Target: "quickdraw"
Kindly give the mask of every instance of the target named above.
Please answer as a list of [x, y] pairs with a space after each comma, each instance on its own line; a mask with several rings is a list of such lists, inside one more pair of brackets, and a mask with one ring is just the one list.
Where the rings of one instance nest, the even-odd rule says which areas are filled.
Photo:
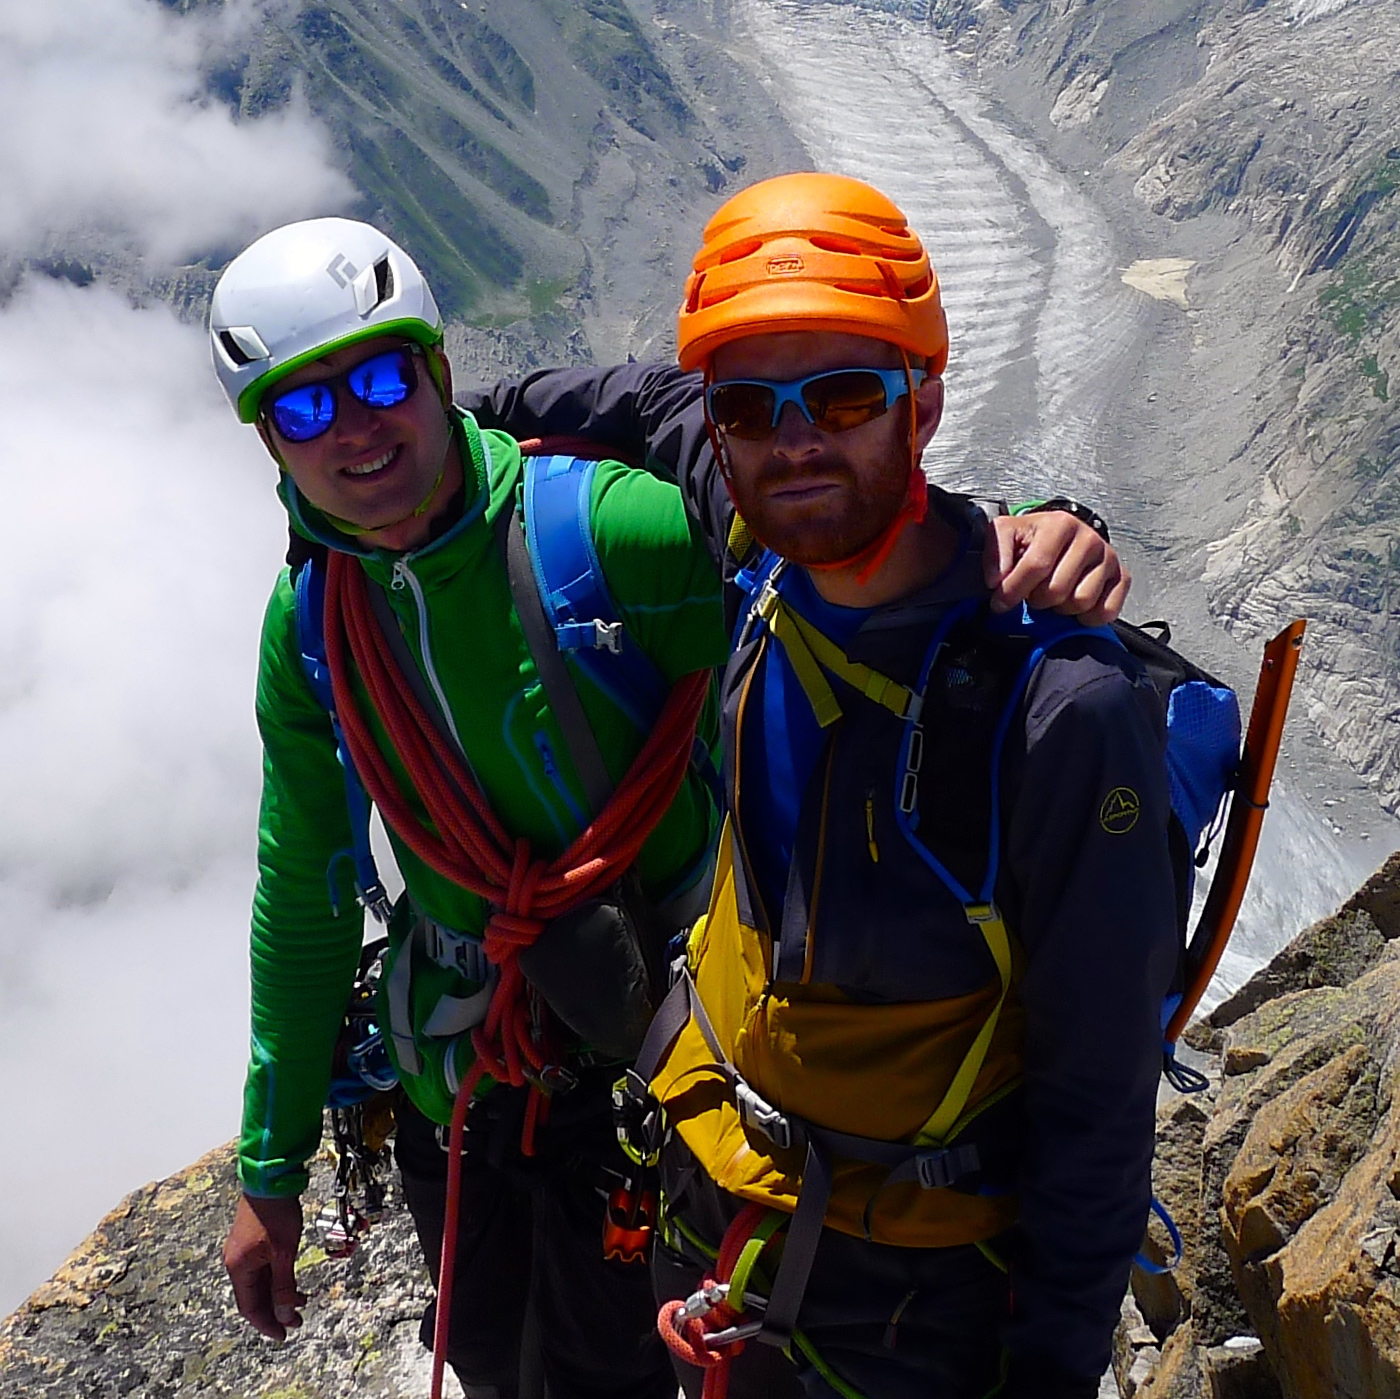
[[332, 1200], [323, 1208], [316, 1224], [323, 1249], [329, 1257], [347, 1258], [355, 1252], [361, 1236], [386, 1213], [387, 1188], [384, 1180], [392, 1165], [387, 1139], [394, 1126], [390, 1094], [378, 1094], [367, 1101], [331, 1110], [331, 1127], [337, 1161]]
[[712, 1274], [705, 1276], [699, 1289], [687, 1298], [666, 1303], [658, 1312], [658, 1330], [667, 1347], [681, 1360], [704, 1371], [702, 1399], [726, 1399], [732, 1359], [743, 1351], [745, 1343], [761, 1331], [762, 1320], [744, 1321], [747, 1311], [763, 1311], [766, 1301], [748, 1290], [748, 1283], [760, 1256], [786, 1217], [755, 1203], [748, 1203], [736, 1216], [725, 1233]]

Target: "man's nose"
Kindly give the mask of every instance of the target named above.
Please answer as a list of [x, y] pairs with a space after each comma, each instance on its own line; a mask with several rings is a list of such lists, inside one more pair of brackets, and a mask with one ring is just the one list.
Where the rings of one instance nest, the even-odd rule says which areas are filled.
[[807, 419], [795, 403], [787, 402], [782, 407], [773, 439], [773, 450], [789, 456], [802, 455], [820, 448], [821, 431]]
[[372, 435], [377, 425], [377, 413], [341, 385], [337, 390], [336, 418], [335, 427], [338, 437], [348, 441], [360, 441]]

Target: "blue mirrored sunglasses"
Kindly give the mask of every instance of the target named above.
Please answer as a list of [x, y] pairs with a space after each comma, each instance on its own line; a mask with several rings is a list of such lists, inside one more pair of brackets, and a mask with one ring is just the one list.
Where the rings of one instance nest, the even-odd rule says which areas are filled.
[[343, 386], [361, 403], [370, 408], [383, 409], [397, 406], [411, 397], [419, 385], [413, 358], [421, 347], [405, 345], [377, 353], [328, 379], [304, 383], [274, 395], [263, 405], [263, 412], [284, 439], [298, 444], [311, 441], [328, 431], [336, 420], [338, 391]]
[[[720, 380], [706, 387], [706, 403], [712, 422], [725, 433], [745, 440], [762, 440], [777, 428], [784, 405], [792, 402], [808, 423], [829, 434], [847, 431], [882, 415], [910, 390], [905, 369], [849, 368], [828, 371], [789, 381], [749, 379]], [[923, 369], [911, 369], [913, 384], [918, 387], [926, 376]]]

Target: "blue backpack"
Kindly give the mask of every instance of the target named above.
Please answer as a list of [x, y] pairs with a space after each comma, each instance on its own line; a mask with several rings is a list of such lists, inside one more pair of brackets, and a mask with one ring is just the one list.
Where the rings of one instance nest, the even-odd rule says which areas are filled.
[[[980, 810], [970, 831], [960, 814], [963, 840], [975, 847], [978, 874], [958, 876], [929, 846], [927, 831], [916, 838], [921, 819], [914, 787], [897, 803], [896, 820], [928, 868], [962, 905], [991, 902], [999, 869], [1000, 833], [998, 790], [1001, 754], [1014, 714], [1036, 667], [1057, 645], [1090, 635], [1128, 652], [1142, 665], [1160, 701], [1166, 728], [1166, 759], [1171, 807], [1167, 836], [1175, 886], [1180, 953], [1173, 989], [1162, 1006], [1164, 1076], [1181, 1092], [1199, 1091], [1207, 1085], [1199, 1074], [1176, 1059], [1176, 1045], [1165, 1033], [1204, 950], [1192, 949], [1189, 926], [1196, 870], [1204, 865], [1223, 823], [1227, 795], [1233, 790], [1241, 758], [1241, 717], [1236, 692], [1169, 647], [1170, 629], [1164, 621], [1140, 627], [1121, 621], [1106, 627], [1086, 628], [1072, 618], [1024, 608], [996, 617], [973, 599], [950, 607], [930, 640], [914, 694], [928, 697], [932, 680], [953, 668], [960, 684], [988, 688], [995, 697], [996, 717], [981, 741], [960, 739], [956, 746], [976, 750], [960, 765], [957, 754], [945, 753], [947, 779], [969, 785], [990, 781], [990, 792], [979, 808], [961, 801], [958, 811]], [[766, 551], [734, 579], [749, 599], [748, 622], [741, 615], [739, 639], [757, 611], [761, 594], [781, 572], [778, 557]], [[907, 763], [912, 738], [906, 735], [903, 757]], [[959, 669], [965, 664], [976, 670], [976, 677]]]
[[[604, 579], [590, 530], [592, 485], [597, 462], [572, 455], [531, 456], [524, 459], [523, 523], [535, 588], [558, 652], [572, 655], [586, 676], [602, 690], [642, 734], [651, 731], [670, 691], [669, 683], [624, 626]], [[301, 566], [295, 577], [295, 621], [303, 670], [317, 700], [329, 714], [345, 784], [353, 844], [335, 853], [326, 872], [332, 905], [338, 912], [337, 875], [343, 863], [351, 866], [357, 898], [379, 921], [387, 923], [391, 907], [369, 845], [370, 803], [347, 748], [335, 708], [324, 634], [325, 559], [318, 550]], [[701, 760], [702, 743], [696, 753], [697, 766], [710, 767], [707, 753]]]

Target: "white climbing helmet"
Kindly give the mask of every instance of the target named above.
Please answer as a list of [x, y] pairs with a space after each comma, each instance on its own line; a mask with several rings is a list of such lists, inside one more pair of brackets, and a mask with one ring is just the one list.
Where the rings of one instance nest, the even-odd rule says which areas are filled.
[[359, 340], [389, 334], [436, 346], [443, 339], [443, 323], [429, 286], [413, 260], [387, 236], [363, 222], [339, 218], [321, 218], [284, 225], [258, 239], [228, 265], [215, 288], [209, 313], [212, 357], [220, 383], [241, 421], [253, 423], [264, 391], [303, 364]]

